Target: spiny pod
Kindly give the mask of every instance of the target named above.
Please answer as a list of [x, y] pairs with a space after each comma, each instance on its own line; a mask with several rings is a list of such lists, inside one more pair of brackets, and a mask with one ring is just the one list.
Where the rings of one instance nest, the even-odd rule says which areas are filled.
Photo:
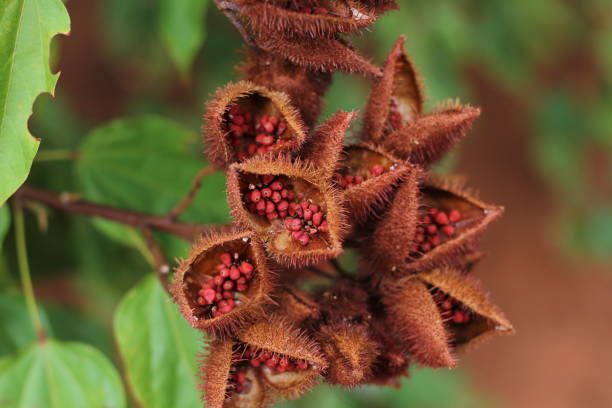
[[241, 81], [227, 86], [217, 91], [214, 98], [206, 106], [204, 131], [206, 144], [206, 153], [210, 161], [219, 168], [227, 168], [231, 163], [240, 162], [254, 156], [269, 154], [276, 155], [296, 151], [304, 143], [306, 131], [298, 112], [291, 104], [289, 98], [286, 94], [274, 91], [247, 81]]
[[237, 334], [238, 339], [248, 347], [243, 358], [248, 359], [251, 366], [256, 368], [263, 379], [267, 388], [271, 389], [275, 394], [292, 399], [297, 397], [315, 385], [327, 368], [327, 362], [321, 352], [318, 344], [305, 332], [294, 327], [284, 318], [275, 315], [271, 315], [266, 318], [246, 328]]
[[480, 281], [471, 275], [467, 275], [452, 269], [444, 268], [416, 275], [429, 289], [430, 295], [437, 305], [441, 317], [447, 328], [452, 346], [459, 352], [467, 351], [483, 341], [495, 335], [508, 334], [514, 334], [513, 325], [508, 321], [499, 307], [492, 303], [487, 292]]
[[267, 265], [262, 245], [252, 232], [240, 230], [228, 230], [206, 235], [195, 244], [188, 258], [178, 267], [171, 289], [173, 295], [187, 321], [195, 328], [222, 335], [240, 326], [261, 313], [264, 305], [271, 302], [269, 296], [272, 286], [272, 275]]
[[352, 0], [291, 0], [271, 2], [265, 2], [249, 0], [238, 1], [238, 9], [251, 29], [259, 35], [270, 34], [271, 29], [277, 35], [292, 39], [301, 36], [316, 38], [326, 37], [333, 38], [336, 34], [358, 30], [369, 26], [376, 20], [376, 16], [372, 10], [360, 3]]
[[262, 50], [255, 51], [248, 50], [244, 61], [238, 68], [242, 78], [275, 91], [282, 92], [288, 95], [292, 103], [300, 112], [302, 120], [309, 127], [314, 127], [323, 105], [323, 96], [331, 84], [332, 76], [329, 72], [314, 71], [291, 63], [283, 58]]
[[451, 101], [441, 105], [431, 113], [422, 116], [410, 123], [388, 135], [383, 142], [384, 147], [397, 156], [424, 166], [428, 166], [443, 157], [459, 141], [468, 133], [473, 123], [480, 115], [480, 109], [466, 105], [462, 105], [455, 101]]
[[381, 208], [391, 200], [394, 187], [398, 185], [404, 179], [414, 179], [420, 176], [420, 172], [410, 164], [390, 155], [383, 150], [373, 145], [365, 143], [345, 147], [343, 156], [333, 176], [334, 183], [343, 191], [348, 215], [352, 225], [356, 225], [364, 221], [377, 210]]
[[364, 129], [363, 140], [375, 143], [383, 142], [385, 136], [398, 130], [412, 122], [422, 114], [424, 100], [423, 91], [420, 78], [411, 60], [403, 49], [405, 37], [401, 36], [397, 41], [388, 56], [381, 76], [372, 89], [366, 108], [364, 118]]
[[341, 197], [331, 186], [329, 180], [317, 170], [299, 161], [292, 162], [289, 158], [277, 158], [261, 157], [231, 166], [228, 175], [228, 198], [232, 214], [238, 223], [255, 231], [262, 239], [268, 252], [278, 263], [290, 267], [304, 266], [337, 256], [342, 250], [341, 239], [345, 225]]

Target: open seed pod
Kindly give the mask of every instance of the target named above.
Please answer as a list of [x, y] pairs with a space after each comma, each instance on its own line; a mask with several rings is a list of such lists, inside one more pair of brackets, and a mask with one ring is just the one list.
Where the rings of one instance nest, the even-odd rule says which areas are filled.
[[327, 363], [320, 351], [319, 345], [304, 332], [289, 324], [286, 319], [271, 315], [266, 320], [261, 320], [238, 333], [238, 337], [247, 347], [243, 357], [248, 360], [249, 365], [257, 369], [267, 388], [271, 389], [274, 393], [287, 398], [296, 398], [304, 392], [314, 386], [327, 367]]
[[293, 162], [288, 158], [278, 158], [262, 157], [231, 166], [228, 175], [228, 198], [233, 216], [241, 224], [255, 231], [264, 243], [269, 254], [280, 264], [291, 267], [303, 266], [336, 256], [342, 251], [341, 241], [342, 229], [345, 223], [341, 205], [341, 198], [328, 181], [320, 172], [299, 161]]
[[286, 93], [289, 97], [293, 106], [298, 109], [305, 124], [310, 127], [314, 125], [321, 111], [324, 102], [323, 96], [331, 84], [332, 76], [330, 72], [314, 71], [291, 63], [284, 58], [259, 50], [257, 52], [249, 50], [245, 61], [238, 68], [243, 78], [272, 90]]
[[439, 160], [460, 140], [467, 134], [476, 118], [480, 115], [480, 109], [469, 106], [461, 105], [457, 102], [451, 102], [429, 114], [420, 117], [403, 127], [386, 136], [383, 142], [384, 147], [399, 157], [420, 165], [427, 166]]
[[244, 345], [232, 339], [218, 340], [212, 340], [201, 367], [202, 387], [207, 408], [262, 408], [272, 405], [276, 397], [271, 391], [267, 390], [258, 369], [250, 366], [244, 356]]
[[[318, 71], [331, 72], [340, 71], [351, 74], [356, 74], [374, 78], [380, 76], [380, 69], [364, 57], [349, 44], [338, 38], [302, 39], [295, 41], [269, 35], [256, 37], [257, 45], [264, 50], [283, 57], [294, 64]], [[334, 58], [328, 57], [334, 54]]]
[[263, 248], [257, 237], [251, 232], [231, 230], [208, 234], [196, 242], [188, 258], [181, 263], [176, 272], [171, 291], [182, 313], [192, 327], [221, 335], [241, 325], [260, 314], [264, 305], [270, 302], [269, 295], [272, 285], [272, 275], [267, 266]]
[[372, 10], [360, 3], [352, 0], [279, 0], [272, 2], [264, 2], [249, 0], [243, 0], [239, 8], [239, 12], [252, 30], [260, 35], [270, 34], [271, 29], [277, 35], [293, 38], [297, 36], [307, 36], [313, 38], [332, 37], [339, 33], [354, 31], [367, 27], [376, 20], [376, 16]]
[[371, 91], [364, 115], [364, 141], [379, 142], [387, 135], [401, 129], [421, 115], [423, 107], [423, 92], [421, 82], [412, 62], [403, 49], [405, 37], [401, 36], [395, 44], [386, 60], [382, 76], [377, 81]]
[[488, 292], [484, 289], [480, 281], [472, 275], [466, 275], [451, 269], [439, 269], [417, 275], [419, 280], [426, 284], [439, 310], [440, 314], [446, 325], [452, 346], [459, 351], [466, 351], [471, 348], [494, 335], [507, 334], [514, 334], [514, 329], [512, 325], [506, 318], [500, 308], [490, 301]]
[[472, 252], [474, 247], [482, 233], [490, 223], [502, 214], [504, 208], [485, 203], [478, 199], [476, 193], [465, 187], [465, 180], [458, 178], [443, 178], [431, 176], [420, 188], [421, 195], [419, 211], [419, 222], [411, 244], [406, 246], [405, 262], [401, 269], [408, 271], [421, 271], [433, 269], [442, 265], [455, 266], [462, 259], [457, 257]]
[[427, 284], [412, 276], [396, 281], [388, 281], [382, 285], [381, 299], [385, 307], [387, 327], [399, 343], [404, 346], [404, 351], [408, 353], [419, 363], [425, 366], [436, 368], [443, 367], [456, 367], [456, 360], [452, 354], [449, 336], [437, 305], [428, 289]]
[[304, 141], [306, 132], [298, 112], [291, 104], [287, 94], [273, 91], [248, 81], [241, 81], [227, 86], [217, 91], [214, 97], [206, 106], [204, 132], [207, 145], [206, 152], [210, 161], [219, 168], [225, 168], [234, 162], [240, 162], [254, 156], [269, 154], [275, 155], [292, 152], [298, 149]]
[[345, 147], [344, 154], [334, 175], [333, 180], [337, 187], [344, 191], [345, 203], [351, 224], [355, 225], [363, 221], [376, 210], [380, 208], [390, 200], [393, 188], [403, 179], [416, 179], [420, 173], [412, 165], [390, 155], [383, 150], [373, 145], [365, 143]]

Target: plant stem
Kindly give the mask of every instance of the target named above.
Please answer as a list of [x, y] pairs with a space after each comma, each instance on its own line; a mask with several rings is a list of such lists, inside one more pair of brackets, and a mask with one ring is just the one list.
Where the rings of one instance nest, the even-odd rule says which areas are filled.
[[36, 156], [35, 161], [40, 162], [54, 161], [69, 160], [73, 160], [78, 158], [78, 152], [72, 150], [64, 149], [53, 149], [51, 150], [45, 150], [39, 151]]
[[16, 200], [13, 207], [14, 211], [15, 234], [17, 258], [23, 291], [30, 316], [39, 341], [42, 342], [46, 339], [46, 334], [42, 326], [33, 288], [28, 261], [24, 221], [22, 203]]
[[114, 221], [139, 228], [146, 227], [151, 229], [160, 230], [172, 234], [188, 241], [192, 241], [205, 230], [209, 228], [208, 225], [185, 223], [176, 221], [164, 216], [153, 215], [121, 209], [110, 206], [92, 203], [75, 197], [69, 194], [57, 194], [44, 190], [25, 185], [15, 193], [14, 197], [20, 200], [27, 201], [39, 202], [58, 209], [71, 213], [98, 217]]
[[168, 218], [174, 220], [182, 213], [187, 209], [195, 197], [196, 193], [200, 189], [202, 182], [203, 178], [211, 174], [215, 171], [214, 167], [207, 165], [201, 170], [197, 173], [193, 180], [189, 191], [183, 198], [168, 214]]

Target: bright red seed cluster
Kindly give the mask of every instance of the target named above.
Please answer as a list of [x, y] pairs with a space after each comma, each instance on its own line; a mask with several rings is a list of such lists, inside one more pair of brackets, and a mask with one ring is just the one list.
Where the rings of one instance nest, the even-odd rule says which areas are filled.
[[[340, 186], [343, 190], [360, 184], [368, 178], [360, 175], [350, 175], [339, 173], [334, 173], [334, 180], [338, 186]], [[370, 167], [369, 172], [372, 177], [376, 177], [384, 174], [386, 170], [381, 164], [376, 164]]]
[[220, 255], [220, 264], [216, 267], [217, 273], [206, 281], [198, 293], [197, 303], [201, 306], [208, 307], [212, 317], [217, 317], [230, 312], [240, 304], [240, 300], [236, 299], [236, 295], [246, 291], [249, 287], [249, 282], [253, 276], [254, 268], [253, 264], [245, 260], [241, 260], [239, 253], [234, 253], [232, 257], [231, 253], [225, 252]]
[[455, 236], [456, 232], [456, 223], [462, 219], [462, 215], [458, 210], [454, 209], [447, 212], [435, 208], [431, 208], [422, 214], [420, 221], [411, 250], [411, 256], [416, 257], [428, 252], [447, 240]]
[[471, 311], [464, 308], [460, 302], [448, 295], [436, 289], [433, 294], [433, 298], [436, 303], [444, 321], [449, 321], [456, 324], [460, 324], [469, 323], [471, 319]]
[[319, 232], [328, 232], [329, 228], [325, 213], [321, 210], [319, 206], [299, 197], [294, 193], [292, 185], [288, 184], [280, 178], [272, 175], [259, 176], [260, 183], [250, 184], [245, 195], [245, 199], [249, 211], [265, 217], [271, 221], [278, 219], [284, 220], [284, 226], [291, 234], [292, 239], [305, 247], [310, 242], [311, 236]]
[[239, 105], [235, 104], [228, 109], [227, 118], [230, 142], [237, 151], [238, 160], [242, 161], [257, 154], [265, 153], [271, 150], [279, 144], [286, 141], [282, 137], [287, 128], [286, 122], [274, 116], [263, 115], [259, 120], [255, 120], [251, 112], [242, 112]]

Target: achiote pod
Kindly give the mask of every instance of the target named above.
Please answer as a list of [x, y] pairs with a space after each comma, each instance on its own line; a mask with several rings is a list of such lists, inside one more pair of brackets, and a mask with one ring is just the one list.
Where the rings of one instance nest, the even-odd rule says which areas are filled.
[[192, 327], [222, 335], [240, 326], [263, 312], [263, 306], [271, 302], [269, 295], [271, 291], [273, 276], [268, 267], [263, 248], [259, 240], [252, 232], [232, 229], [214, 233], [209, 233], [196, 242], [188, 258], [183, 261], [177, 269], [171, 291], [183, 315]]
[[233, 162], [241, 162], [251, 157], [268, 154], [275, 155], [296, 151], [305, 140], [306, 130], [298, 112], [291, 104], [289, 98], [286, 94], [274, 91], [247, 81], [241, 81], [227, 86], [217, 91], [214, 97], [207, 105], [204, 117], [205, 121], [204, 130], [206, 146], [206, 153], [210, 162], [216, 166], [225, 169]]
[[235, 164], [230, 167], [227, 183], [228, 197], [232, 214], [238, 223], [255, 231], [261, 238], [269, 254], [280, 264], [291, 267], [304, 266], [337, 256], [342, 250], [341, 239], [345, 225], [341, 197], [331, 185], [329, 179], [307, 162], [293, 161], [289, 158], [277, 158], [263, 157], [252, 159], [240, 164]]
[[368, 27], [376, 20], [376, 13], [368, 7], [354, 0], [284, 0], [272, 2], [249, 0], [243, 0], [238, 2], [239, 13], [247, 23], [251, 30], [259, 35], [272, 35], [282, 36], [293, 39], [306, 36], [311, 38], [332, 37], [339, 33], [354, 31]]

